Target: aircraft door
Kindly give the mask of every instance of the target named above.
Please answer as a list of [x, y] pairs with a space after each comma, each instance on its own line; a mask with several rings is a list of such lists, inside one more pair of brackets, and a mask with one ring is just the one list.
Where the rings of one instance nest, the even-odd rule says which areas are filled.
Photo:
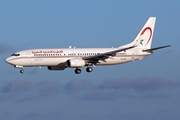
[[26, 58], [24, 62], [26, 65], [31, 65], [32, 60], [31, 55], [29, 51], [25, 51], [25, 54]]

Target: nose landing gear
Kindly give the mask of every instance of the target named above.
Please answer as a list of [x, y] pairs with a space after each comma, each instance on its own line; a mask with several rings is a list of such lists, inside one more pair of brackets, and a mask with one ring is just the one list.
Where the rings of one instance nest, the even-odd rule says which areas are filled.
[[23, 66], [18, 65], [14, 65], [15, 69], [16, 68], [22, 69], [20, 71], [20, 73], [24, 73]]
[[22, 68], [20, 71], [21, 74], [25, 72], [24, 71]]

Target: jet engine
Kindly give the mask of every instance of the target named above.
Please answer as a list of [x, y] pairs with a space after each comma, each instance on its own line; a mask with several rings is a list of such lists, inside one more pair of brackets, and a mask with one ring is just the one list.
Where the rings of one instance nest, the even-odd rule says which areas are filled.
[[76, 59], [71, 59], [67, 60], [67, 66], [71, 68], [78, 68], [86, 66], [85, 65], [85, 61], [83, 59], [79, 59], [75, 58]]

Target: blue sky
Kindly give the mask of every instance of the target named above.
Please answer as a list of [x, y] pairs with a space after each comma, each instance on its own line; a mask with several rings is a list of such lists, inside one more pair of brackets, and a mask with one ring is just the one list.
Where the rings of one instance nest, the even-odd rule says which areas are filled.
[[[74, 120], [74, 119], [83, 120], [101, 119], [105, 120], [120, 119], [127, 120], [132, 119], [145, 120], [158, 120], [160, 119], [167, 120], [171, 119], [176, 120], [180, 119], [179, 111], [180, 109], [180, 88], [179, 61], [180, 57], [179, 53], [180, 35], [179, 37], [180, 22], [180, 17], [178, 13], [180, 1], [176, 0], [153, 1], [141, 0], [132, 1], [128, 0], [124, 1], [114, 0], [113, 1], [103, 0], [96, 1], [72, 0], [67, 1], [53, 0], [54, 1], [41, 0], [37, 1], [33, 0], [20, 0], [16, 1], [10, 0], [2, 0], [0, 4], [0, 63], [1, 67], [0, 72], [1, 77], [0, 82], [0, 119], [7, 120], [13, 119], [16, 120], [47, 120], [51, 119]], [[9, 56], [14, 52], [25, 49], [38, 48], [66, 48], [70, 46], [83, 47], [106, 47], [119, 46], [131, 42], [147, 20], [151, 16], [157, 17], [152, 46], [155, 47], [163, 45], [171, 44], [172, 47], [154, 52], [154, 54], [142, 60], [120, 65], [106, 67], [95, 67], [93, 72], [89, 74], [83, 69], [82, 74], [78, 75], [74, 74], [74, 69], [67, 69], [64, 71], [50, 71], [45, 68], [25, 68], [25, 74], [20, 74], [18, 69], [16, 69], [4, 62], [4, 59]]]

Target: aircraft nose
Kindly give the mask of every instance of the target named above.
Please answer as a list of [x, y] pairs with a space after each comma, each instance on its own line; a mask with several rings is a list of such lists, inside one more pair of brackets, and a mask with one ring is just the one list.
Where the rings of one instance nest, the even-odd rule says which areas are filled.
[[10, 63], [10, 57], [9, 57], [4, 60], [8, 63]]

